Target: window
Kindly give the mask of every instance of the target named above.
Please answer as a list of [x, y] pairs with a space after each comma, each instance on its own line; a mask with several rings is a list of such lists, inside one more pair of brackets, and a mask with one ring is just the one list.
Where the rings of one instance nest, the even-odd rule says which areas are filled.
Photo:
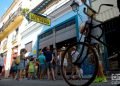
[[28, 52], [32, 52], [32, 41], [30, 42], [26, 44], [25, 43], [25, 48], [27, 51]]
[[12, 42], [16, 41], [18, 33], [19, 28], [17, 28], [14, 32], [12, 36]]
[[40, 39], [41, 39], [48, 36], [52, 34], [54, 32], [51, 30], [46, 32], [41, 35], [40, 34]]
[[67, 27], [71, 26], [71, 25], [75, 24], [75, 19], [73, 19], [69, 21], [64, 23], [65, 24], [60, 25], [56, 27], [55, 31], [60, 31], [58, 30], [65, 29]]

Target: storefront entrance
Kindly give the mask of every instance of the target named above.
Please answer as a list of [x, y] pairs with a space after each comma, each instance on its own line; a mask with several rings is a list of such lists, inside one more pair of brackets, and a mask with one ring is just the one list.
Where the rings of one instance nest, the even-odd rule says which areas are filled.
[[113, 51], [120, 51], [120, 43], [119, 39], [120, 35], [120, 23], [119, 25], [120, 21], [120, 17], [116, 17], [112, 19], [108, 21], [107, 20], [108, 24], [105, 26], [108, 28], [105, 28], [105, 40], [107, 44], [113, 47], [113, 49], [107, 49], [108, 53], [108, 61], [109, 65], [108, 63], [109, 67], [109, 70], [119, 70], [120, 68], [120, 57], [119, 56], [111, 58], [110, 57], [113, 53]]
[[57, 43], [56, 42], [56, 47], [57, 49], [61, 49], [63, 47], [67, 47], [71, 44], [77, 41], [77, 38], [75, 37], [70, 39]]

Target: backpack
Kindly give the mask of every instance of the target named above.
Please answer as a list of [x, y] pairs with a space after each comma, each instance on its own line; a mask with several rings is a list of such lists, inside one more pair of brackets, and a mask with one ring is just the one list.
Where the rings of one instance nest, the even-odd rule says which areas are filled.
[[20, 56], [18, 56], [15, 60], [15, 64], [19, 64], [20, 62]]

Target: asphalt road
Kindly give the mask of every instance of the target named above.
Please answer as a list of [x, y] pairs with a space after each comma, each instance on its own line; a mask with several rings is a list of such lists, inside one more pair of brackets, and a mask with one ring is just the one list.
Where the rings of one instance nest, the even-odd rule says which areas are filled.
[[[61, 80], [54, 80], [56, 81], [48, 80], [20, 80], [20, 81], [9, 79], [4, 79], [0, 80], [0, 86], [68, 86], [65, 81]], [[116, 86], [118, 85], [114, 85], [110, 82], [112, 81], [109, 81], [105, 83], [94, 83], [91, 85], [89, 86]], [[119, 86], [120, 86], [120, 85], [119, 84]]]

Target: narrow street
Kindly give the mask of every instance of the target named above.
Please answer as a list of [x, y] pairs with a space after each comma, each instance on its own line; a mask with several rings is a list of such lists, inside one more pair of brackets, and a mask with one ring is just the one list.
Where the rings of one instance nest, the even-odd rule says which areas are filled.
[[[0, 86], [68, 86], [65, 81], [61, 80], [54, 80], [56, 81], [48, 80], [23, 80], [19, 81], [10, 79], [4, 79], [0, 80]], [[103, 83], [94, 83], [90, 86], [116, 86], [118, 85], [113, 85], [111, 84], [111, 80], [107, 81], [109, 82]]]
[[[120, 0], [0, 0], [0, 80], [0, 86], [70, 86], [66, 83], [80, 84], [93, 82], [90, 86], [120, 86], [120, 78], [120, 41], [118, 41], [120, 36]], [[22, 80], [15, 80], [17, 79], [24, 79]], [[42, 78], [44, 80], [38, 80]], [[52, 79], [54, 80], [47, 80]]]

